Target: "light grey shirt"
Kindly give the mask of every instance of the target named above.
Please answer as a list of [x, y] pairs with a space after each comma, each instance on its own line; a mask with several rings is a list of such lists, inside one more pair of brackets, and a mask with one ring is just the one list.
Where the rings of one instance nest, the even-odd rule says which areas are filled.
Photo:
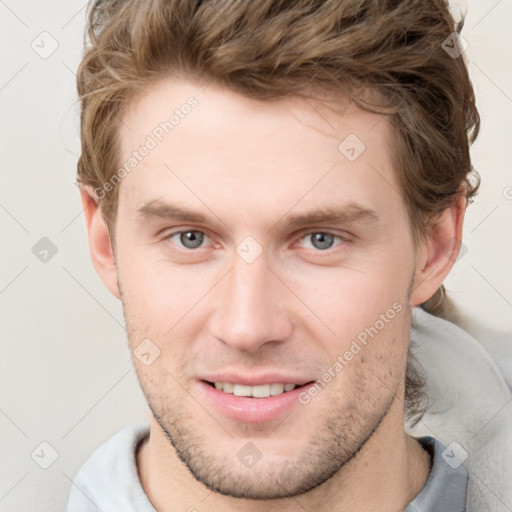
[[[139, 444], [149, 433], [149, 423], [139, 423], [125, 428], [97, 449], [81, 468], [73, 483], [66, 512], [156, 512], [146, 495], [139, 480], [136, 463], [136, 451]], [[464, 466], [453, 462], [452, 454], [445, 452], [446, 448], [436, 439], [426, 436], [417, 439], [432, 457], [432, 467], [426, 483], [422, 490], [403, 512], [466, 512], [466, 492], [468, 476]]]

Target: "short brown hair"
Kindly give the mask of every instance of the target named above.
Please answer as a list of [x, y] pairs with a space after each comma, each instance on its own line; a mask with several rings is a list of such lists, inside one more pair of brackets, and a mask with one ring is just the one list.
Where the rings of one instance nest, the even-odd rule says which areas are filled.
[[[152, 81], [169, 76], [183, 76], [207, 83], [214, 81], [246, 96], [263, 100], [273, 100], [318, 90], [346, 96], [364, 109], [389, 115], [394, 141], [393, 162], [400, 181], [414, 239], [422, 241], [437, 216], [464, 193], [469, 203], [479, 188], [479, 177], [473, 182], [469, 146], [477, 137], [480, 122], [473, 90], [463, 57], [446, 50], [446, 41], [453, 48], [464, 21], [456, 24], [445, 0], [96, 0], [89, 3], [86, 50], [78, 70], [77, 85], [81, 109], [81, 155], [78, 162], [78, 183], [98, 190], [111, 178], [120, 164], [118, 132], [124, 109], [130, 99]], [[114, 233], [118, 194], [117, 186], [98, 201], [110, 232]], [[429, 312], [442, 316], [446, 313], [446, 290], [441, 286], [434, 296], [422, 306]], [[372, 92], [376, 102], [368, 102], [368, 91]], [[412, 398], [408, 411], [414, 410]]]

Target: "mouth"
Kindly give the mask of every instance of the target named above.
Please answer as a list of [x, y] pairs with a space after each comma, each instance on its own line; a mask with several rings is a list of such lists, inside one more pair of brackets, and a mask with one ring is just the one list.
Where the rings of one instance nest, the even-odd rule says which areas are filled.
[[303, 383], [277, 382], [259, 383], [255, 385], [233, 382], [200, 380], [203, 395], [209, 405], [222, 415], [237, 421], [248, 423], [262, 423], [282, 418], [289, 414], [294, 408], [301, 407], [299, 400], [300, 394], [310, 386], [314, 381]]

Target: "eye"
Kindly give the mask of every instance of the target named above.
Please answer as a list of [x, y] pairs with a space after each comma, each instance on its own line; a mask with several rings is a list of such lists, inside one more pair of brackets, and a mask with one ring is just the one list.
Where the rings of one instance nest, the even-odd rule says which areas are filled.
[[[312, 232], [302, 237], [300, 240], [310, 240], [313, 249], [316, 249], [322, 251], [332, 248], [335, 240], [337, 239], [341, 242], [335, 245], [340, 245], [344, 240], [343, 238], [337, 235], [332, 234], [324, 232]], [[310, 246], [305, 248], [311, 248]]]
[[[176, 236], [180, 244], [187, 249], [196, 249], [200, 247], [203, 242], [207, 237], [203, 232], [194, 230], [187, 230], [173, 233], [165, 238], [169, 240], [173, 240]], [[174, 244], [178, 242], [173, 241]]]

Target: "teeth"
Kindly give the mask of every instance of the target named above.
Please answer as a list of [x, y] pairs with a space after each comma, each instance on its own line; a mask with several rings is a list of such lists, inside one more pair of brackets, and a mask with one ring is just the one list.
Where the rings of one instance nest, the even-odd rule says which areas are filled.
[[252, 396], [252, 387], [238, 384], [234, 384], [233, 394], [237, 396], [245, 396], [247, 397]]
[[275, 384], [271, 384], [270, 389], [270, 394], [273, 395], [278, 395], [283, 393], [284, 391], [284, 384], [281, 384], [277, 383]]
[[233, 394], [236, 396], [248, 397], [265, 398], [271, 396], [279, 395], [285, 392], [293, 390], [298, 385], [294, 384], [288, 384], [276, 383], [253, 386], [238, 384], [234, 384], [226, 382], [215, 382], [215, 388], [229, 394]]

